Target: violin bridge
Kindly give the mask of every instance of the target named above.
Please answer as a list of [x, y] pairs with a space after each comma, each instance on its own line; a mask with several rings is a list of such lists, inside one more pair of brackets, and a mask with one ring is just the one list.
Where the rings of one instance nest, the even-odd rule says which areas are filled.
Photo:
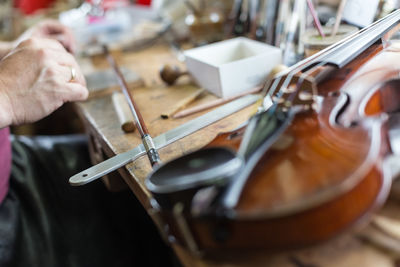
[[286, 87], [285, 85], [289, 77], [283, 77], [280, 81], [274, 92], [271, 93], [273, 102], [280, 106], [284, 111], [294, 106], [301, 106], [303, 110], [317, 109], [317, 103], [316, 99], [317, 93], [316, 81], [312, 76], [304, 75], [300, 73], [292, 77], [290, 81]]

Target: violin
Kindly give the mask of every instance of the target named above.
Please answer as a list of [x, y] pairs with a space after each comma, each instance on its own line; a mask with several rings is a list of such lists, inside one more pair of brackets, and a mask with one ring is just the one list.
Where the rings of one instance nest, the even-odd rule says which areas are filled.
[[245, 125], [231, 132], [220, 134], [204, 148], [157, 166], [147, 178], [146, 185], [153, 195], [153, 208], [159, 212], [169, 239], [175, 241], [192, 251], [206, 254], [259, 249], [275, 250], [296, 248], [321, 243], [363, 222], [367, 222], [372, 213], [384, 203], [389, 193], [393, 174], [388, 167], [388, 160], [393, 154], [393, 139], [390, 134], [399, 126], [397, 112], [400, 108], [400, 45], [391, 39], [400, 27], [400, 10], [396, 10], [384, 18], [278, 74], [272, 81], [265, 85], [265, 100], [258, 113], [251, 117]]

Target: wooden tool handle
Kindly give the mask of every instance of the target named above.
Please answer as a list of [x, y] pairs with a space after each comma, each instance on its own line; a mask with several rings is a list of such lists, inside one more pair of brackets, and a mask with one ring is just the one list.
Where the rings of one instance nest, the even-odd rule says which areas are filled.
[[220, 98], [194, 107], [179, 111], [172, 116], [174, 119], [179, 118], [181, 118], [201, 111], [221, 105], [231, 101], [245, 95], [250, 94], [256, 93], [260, 91], [261, 91], [262, 87], [257, 87], [255, 88], [238, 94], [227, 98]]
[[124, 95], [120, 92], [114, 92], [112, 95], [112, 101], [119, 121], [121, 126], [121, 129], [126, 133], [134, 132], [136, 128], [135, 129], [135, 124], [134, 124], [132, 115], [130, 111]]
[[160, 74], [161, 79], [167, 84], [170, 86], [174, 84], [177, 80], [179, 78], [182, 76], [187, 75], [189, 75], [190, 74], [186, 71], [182, 71], [176, 66], [172, 66], [167, 64], [163, 66], [162, 66], [159, 72]]
[[198, 89], [187, 97], [182, 99], [173, 106], [167, 111], [161, 114], [161, 118], [165, 119], [169, 118], [175, 114], [175, 113], [184, 108], [192, 102], [202, 94], [205, 90], [206, 89]]

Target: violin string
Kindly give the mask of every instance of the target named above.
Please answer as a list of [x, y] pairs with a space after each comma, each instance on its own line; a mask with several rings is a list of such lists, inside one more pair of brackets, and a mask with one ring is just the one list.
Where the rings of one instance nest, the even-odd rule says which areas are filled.
[[[284, 95], [284, 91], [290, 83], [295, 75], [301, 72], [301, 70], [310, 67], [314, 63], [314, 59], [322, 55], [325, 55], [329, 52], [334, 52], [346, 44], [350, 40], [351, 40], [356, 36], [369, 31], [373, 30], [378, 23], [385, 19], [389, 19], [399, 13], [399, 11], [393, 13], [387, 17], [381, 19], [349, 36], [345, 38], [331, 46], [309, 57], [306, 62], [300, 62], [291, 67], [288, 71], [286, 75], [284, 74], [273, 80], [272, 84], [267, 91], [265, 95], [270, 97], [274, 103], [278, 103]], [[320, 67], [329, 63], [328, 61], [322, 61], [309, 69], [305, 73], [301, 73], [299, 80], [296, 84], [296, 88], [294, 92], [290, 94], [288, 99], [290, 104], [291, 104], [297, 92], [300, 88], [306, 77], [316, 70]], [[286, 77], [278, 92], [275, 96], [275, 102], [273, 99], [272, 94], [275, 92], [283, 77]], [[270, 111], [271, 115], [275, 112], [277, 107], [276, 108], [276, 104]]]
[[[313, 72], [319, 69], [319, 67], [321, 67], [327, 64], [329, 62], [323, 61], [322, 62], [316, 65], [312, 68], [303, 73], [301, 73], [299, 79], [296, 84], [296, 90], [289, 95], [288, 100], [290, 104], [292, 104], [297, 92], [299, 91], [305, 79], [310, 76]], [[315, 93], [313, 92], [312, 92], [313, 94]]]
[[[267, 91], [266, 95], [268, 95], [275, 104], [278, 104], [284, 95], [284, 91], [288, 86], [296, 74], [301, 72], [300, 66], [299, 66], [288, 72], [286, 77], [277, 94], [273, 98], [273, 94], [282, 80], [283, 75], [274, 80], [272, 85]], [[289, 96], [289, 103], [292, 103], [293, 99], [294, 99], [295, 95], [300, 88], [306, 77], [316, 70], [320, 67], [328, 63], [327, 61], [322, 61], [305, 72], [301, 74], [297, 83], [296, 84], [296, 89]], [[274, 105], [269, 111], [270, 115], [274, 114], [277, 108], [277, 105]], [[309, 61], [306, 64], [305, 68], [310, 66]], [[332, 46], [331, 50], [336, 46]], [[300, 69], [297, 72], [296, 69]], [[275, 97], [275, 102], [274, 100]]]
[[[307, 62], [302, 62], [305, 66], [301, 65], [297, 66], [296, 65], [291, 68], [286, 75], [282, 75], [277, 78], [273, 80], [272, 84], [269, 88], [265, 94], [265, 95], [270, 97], [272, 100], [272, 95], [276, 90], [280, 83], [283, 77], [285, 77], [285, 79], [282, 84], [277, 95], [275, 96], [276, 102], [279, 102], [281, 97], [283, 96], [283, 92], [282, 91], [289, 85], [293, 78], [294, 75], [298, 73], [303, 69], [309, 67], [313, 63], [314, 57], [310, 56], [312, 57], [307, 58]], [[323, 61], [322, 62], [308, 70], [312, 70], [321, 66], [321, 63], [324, 65], [328, 62]], [[336, 47], [336, 45], [338, 45], [341, 43], [338, 43], [330, 47], [327, 47], [330, 49], [325, 49], [325, 52], [328, 52]], [[268, 89], [268, 84], [267, 87]]]
[[[329, 63], [329, 61], [321, 61], [320, 63], [307, 70], [306, 72], [302, 73], [301, 74], [298, 82], [297, 83], [295, 92], [292, 93], [293, 96], [297, 90], [299, 90], [306, 77], [307, 77], [313, 72], [319, 68]], [[366, 27], [355, 33], [350, 37], [352, 38], [347, 38], [346, 42], [356, 36], [369, 30], [369, 31], [373, 30], [376, 25], [384, 19], [388, 19], [396, 15], [395, 13], [399, 13], [400, 11], [396, 11], [398, 12], [393, 12], [389, 18], [383, 18], [367, 27]], [[329, 50], [335, 50], [339, 49], [341, 45], [345, 45], [344, 42], [340, 42], [342, 43], [337, 43], [330, 49], [325, 52], [329, 52]], [[308, 66], [304, 66], [303, 68], [306, 68], [310, 66], [309, 64]], [[289, 102], [291, 102], [290, 99]]]
[[[388, 20], [400, 13], [400, 10], [396, 10], [398, 11], [393, 12], [389, 15], [383, 18], [382, 18], [366, 27], [361, 29], [358, 31], [346, 37], [332, 45], [314, 54], [307, 58], [307, 63], [311, 63], [311, 64], [304, 66], [306, 63], [303, 61], [301, 61], [292, 66], [291, 69], [294, 68], [294, 69], [299, 68], [306, 68], [310, 66], [313, 62], [313, 60], [328, 52], [333, 52], [329, 50], [337, 50], [342, 47], [346, 45], [348, 41], [352, 40], [355, 37], [361, 34], [363, 34], [367, 31], [372, 31], [375, 27], [376, 25], [381, 23], [384, 20]], [[292, 70], [288, 70], [286, 71], [290, 71]]]
[[[323, 61], [305, 72], [300, 74], [299, 80], [297, 81], [295, 90], [289, 94], [287, 100], [291, 107], [291, 105], [296, 95], [299, 90], [300, 90], [301, 86], [306, 78], [313, 72], [317, 70], [318, 68], [323, 66], [324, 65], [328, 63], [324, 61]], [[284, 93], [284, 89], [280, 89], [278, 93], [275, 98], [278, 98], [279, 100], [282, 99]], [[270, 115], [273, 115], [277, 110], [278, 105], [275, 105], [268, 111]], [[292, 78], [290, 80], [286, 79], [285, 82], [286, 84], [290, 83]], [[292, 77], [294, 76], [293, 74]]]

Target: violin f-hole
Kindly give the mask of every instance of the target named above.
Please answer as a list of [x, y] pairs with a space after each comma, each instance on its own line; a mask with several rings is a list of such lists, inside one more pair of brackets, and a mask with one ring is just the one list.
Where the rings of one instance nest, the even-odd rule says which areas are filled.
[[364, 112], [367, 116], [371, 116], [376, 115], [383, 112], [388, 113], [395, 113], [400, 111], [400, 79], [392, 79], [386, 82], [379, 88], [381, 89], [376, 90], [373, 94], [368, 100], [364, 108]]

